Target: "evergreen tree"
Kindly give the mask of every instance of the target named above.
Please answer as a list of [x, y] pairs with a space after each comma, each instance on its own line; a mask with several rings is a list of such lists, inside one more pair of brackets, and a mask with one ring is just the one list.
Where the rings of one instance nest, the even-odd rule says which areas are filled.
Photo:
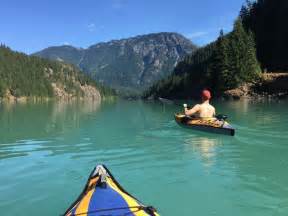
[[211, 87], [213, 87], [214, 91], [218, 92], [222, 92], [228, 85], [229, 87], [229, 72], [230, 74], [229, 67], [229, 59], [228, 52], [229, 46], [228, 41], [224, 34], [223, 30], [220, 30], [220, 35], [216, 42], [216, 46], [214, 52], [211, 64], [210, 76], [211, 78]]
[[102, 87], [94, 82], [92, 79], [85, 75], [73, 66], [57, 62], [54, 62], [37, 57], [28, 56], [22, 53], [16, 52], [13, 51], [4, 45], [0, 45], [0, 97], [4, 97], [6, 93], [10, 93], [16, 97], [25, 96], [48, 97], [54, 96], [51, 83], [56, 83], [63, 86], [66, 92], [75, 96], [79, 95], [82, 91], [80, 88], [78, 83], [90, 85], [97, 87], [102, 95], [110, 95], [116, 93], [112, 90]]
[[249, 81], [253, 81], [258, 78], [259, 78], [261, 71], [260, 65], [257, 59], [256, 52], [256, 46], [254, 36], [252, 32], [250, 30], [246, 35], [245, 39], [247, 40], [247, 44], [246, 48], [247, 48], [245, 61], [244, 61], [246, 68], [246, 69], [243, 80], [249, 82]]
[[256, 1], [247, 1], [240, 13], [241, 18], [246, 31], [249, 32], [250, 29], [255, 36], [257, 56], [261, 64], [261, 67], [270, 71], [288, 71], [288, 59], [287, 55], [288, 39], [288, 29], [286, 28], [288, 17], [288, 0], [260, 0]]
[[230, 87], [233, 88], [237, 87], [241, 82], [243, 77], [242, 76], [245, 72], [246, 69], [244, 63], [246, 52], [245, 36], [246, 36], [245, 30], [243, 28], [242, 23], [240, 19], [237, 19], [234, 25], [234, 28], [230, 38], [230, 48], [229, 52], [230, 60], [230, 67], [231, 73], [229, 78], [230, 83]]
[[177, 98], [194, 97], [199, 94], [199, 91], [204, 88], [210, 88], [215, 94], [219, 93], [220, 94], [226, 90], [235, 88], [244, 83], [252, 82], [260, 75], [260, 68], [256, 56], [255, 43], [252, 33], [247, 33], [243, 27], [241, 19], [239, 17], [235, 22], [233, 31], [226, 36], [221, 30], [220, 35], [216, 42], [210, 44], [205, 47], [200, 49], [179, 63], [171, 76], [157, 83], [148, 91], [144, 94], [147, 96], [153, 95], [157, 97], [173, 97]]
[[256, 57], [256, 53], [254, 40], [252, 34], [245, 31], [242, 24], [242, 19], [238, 18], [235, 23], [233, 31], [231, 34], [230, 43], [231, 43], [230, 56], [231, 62], [230, 66], [231, 66], [230, 70], [232, 71], [230, 79], [231, 87], [236, 87], [244, 82], [249, 82], [254, 80], [259, 76], [260, 70], [259, 64]]

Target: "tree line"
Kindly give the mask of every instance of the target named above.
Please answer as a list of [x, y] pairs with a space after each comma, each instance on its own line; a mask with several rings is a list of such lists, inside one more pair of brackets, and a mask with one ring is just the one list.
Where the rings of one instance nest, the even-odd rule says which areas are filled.
[[95, 86], [99, 90], [102, 95], [107, 95], [114, 94], [115, 92], [98, 84], [86, 75], [73, 66], [40, 58], [35, 56], [28, 56], [22, 53], [13, 51], [8, 47], [2, 44], [0, 47], [0, 97], [5, 97], [5, 95], [10, 94], [16, 97], [26, 96], [31, 97], [31, 96], [42, 97], [53, 97], [54, 95], [53, 89], [51, 83], [57, 83], [62, 85], [67, 93], [70, 93], [76, 96], [81, 96], [82, 92], [79, 85], [76, 84], [77, 82], [84, 86], [85, 84]]
[[144, 97], [154, 96], [155, 97], [183, 98], [192, 97], [196, 97], [203, 88], [207, 88], [213, 91], [215, 95], [220, 95], [226, 90], [235, 88], [246, 82], [253, 82], [259, 78], [261, 71], [259, 63], [256, 57], [256, 50], [253, 32], [245, 30], [240, 17], [235, 21], [233, 31], [227, 35], [221, 30], [218, 39], [214, 42], [202, 48], [201, 48], [191, 55], [187, 57], [177, 65], [172, 75], [167, 78], [162, 80], [151, 87], [144, 95]]
[[244, 27], [246, 31], [250, 31], [254, 34], [256, 42], [257, 54], [258, 59], [261, 64], [262, 69], [269, 72], [288, 72], [288, 57], [287, 53], [288, 45], [288, 30], [287, 26], [288, 16], [288, 0], [261, 0], [255, 1], [247, 0], [246, 4], [242, 8], [240, 12], [240, 16], [242, 20]]
[[244, 83], [257, 81], [261, 71], [268, 72], [288, 72], [288, 55], [286, 54], [288, 47], [288, 29], [286, 25], [288, 18], [288, 0], [247, 0], [243, 6], [235, 23], [233, 31], [225, 36], [222, 30], [218, 39], [214, 42], [200, 49], [185, 59], [177, 65], [172, 75], [165, 79], [160, 81], [154, 85], [144, 93], [144, 97], [156, 96], [181, 98], [194, 97], [198, 94], [199, 90], [205, 88], [210, 88], [216, 94], [220, 95], [226, 90], [235, 88]]

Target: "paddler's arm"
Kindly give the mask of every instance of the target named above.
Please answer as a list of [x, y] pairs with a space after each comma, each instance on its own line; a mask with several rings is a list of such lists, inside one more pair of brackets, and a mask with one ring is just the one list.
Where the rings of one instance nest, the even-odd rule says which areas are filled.
[[194, 115], [195, 114], [200, 111], [200, 106], [199, 105], [195, 105], [193, 108], [188, 110], [187, 105], [187, 104], [182, 105], [184, 106], [185, 115], [190, 116]]

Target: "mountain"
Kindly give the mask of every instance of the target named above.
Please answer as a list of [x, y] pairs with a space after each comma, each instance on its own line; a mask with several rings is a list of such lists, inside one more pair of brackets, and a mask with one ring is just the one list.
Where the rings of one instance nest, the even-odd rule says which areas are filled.
[[71, 63], [77, 66], [96, 80], [103, 84], [116, 89], [121, 92], [127, 92], [139, 93], [151, 86], [155, 82], [171, 74], [178, 62], [183, 59], [186, 55], [191, 53], [196, 50], [196, 46], [189, 40], [183, 36], [177, 33], [157, 33], [153, 34], [143, 35], [121, 40], [113, 40], [109, 42], [95, 44], [86, 49], [79, 49], [69, 46], [50, 47], [34, 54], [41, 57]]
[[[288, 29], [286, 25], [288, 17], [288, 0], [247, 0], [245, 4], [243, 5], [235, 23], [233, 31], [225, 36], [223, 34], [214, 42], [200, 49], [180, 62], [175, 69], [172, 75], [154, 84], [149, 90], [144, 93], [144, 97], [150, 98], [157, 97], [185, 98], [199, 96], [199, 91], [204, 88], [208, 88], [212, 90], [214, 94], [236, 98], [244, 96], [260, 97], [265, 96], [280, 98], [288, 95], [287, 86], [288, 57], [287, 53], [288, 43]], [[269, 73], [261, 73], [261, 71]]]
[[34, 56], [30, 56], [17, 52], [13, 51], [8, 47], [1, 45], [0, 48], [0, 98], [4, 98], [13, 100], [17, 100], [20, 98], [34, 97], [41, 98], [53, 97], [69, 99], [75, 97], [92, 98], [99, 101], [101, 98], [102, 89], [98, 89], [97, 84], [90, 78], [74, 66], [54, 61], [47, 60]]
[[226, 91], [237, 88], [247, 83], [252, 83], [258, 80], [261, 75], [261, 69], [256, 57], [255, 41], [251, 32], [246, 32], [243, 26], [241, 19], [238, 18], [235, 22], [233, 31], [225, 35], [222, 30], [218, 39], [214, 42], [206, 46], [199, 49], [191, 55], [188, 56], [178, 64], [171, 75], [156, 83], [147, 91], [144, 93], [144, 97], [149, 98], [158, 98], [158, 97], [183, 99], [190, 98], [195, 98], [199, 97], [201, 90], [206, 89], [212, 90], [214, 96], [222, 96]]
[[71, 64], [79, 66], [78, 65], [79, 63], [84, 54], [84, 49], [79, 48], [75, 48], [71, 46], [65, 45], [62, 46], [50, 47], [38, 53], [33, 54], [36, 56], [38, 56], [52, 60], [56, 60], [60, 62], [64, 62], [64, 61]]

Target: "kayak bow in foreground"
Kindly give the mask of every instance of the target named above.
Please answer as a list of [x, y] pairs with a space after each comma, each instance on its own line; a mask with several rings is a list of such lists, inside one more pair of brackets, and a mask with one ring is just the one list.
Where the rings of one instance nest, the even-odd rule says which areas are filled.
[[184, 127], [202, 131], [216, 133], [221, 134], [234, 136], [235, 134], [235, 130], [229, 123], [222, 119], [212, 118], [202, 119], [196, 118], [192, 118], [183, 114], [175, 114], [175, 120], [179, 125]]
[[118, 216], [122, 215], [137, 216], [159, 216], [154, 208], [150, 206], [145, 206], [139, 201], [123, 189], [104, 165], [98, 165], [92, 172], [83, 191], [78, 198], [67, 210], [64, 215], [67, 216], [75, 216], [79, 215], [84, 216]]

